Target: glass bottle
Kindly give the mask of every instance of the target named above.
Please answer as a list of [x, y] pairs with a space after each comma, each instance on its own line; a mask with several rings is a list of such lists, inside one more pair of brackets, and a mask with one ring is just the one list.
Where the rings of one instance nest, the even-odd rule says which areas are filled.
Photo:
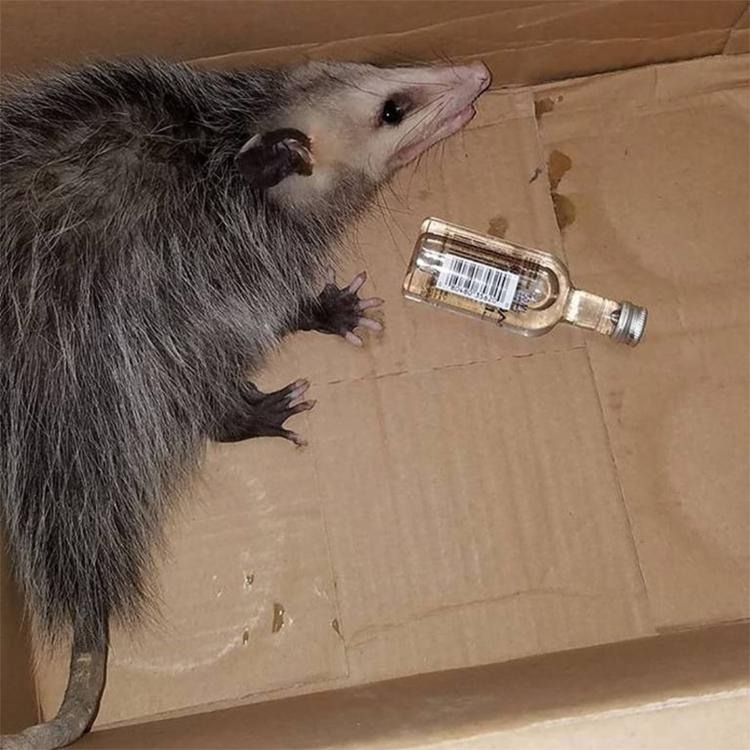
[[553, 255], [470, 230], [435, 218], [428, 218], [423, 223], [403, 285], [403, 294], [407, 298], [491, 321], [517, 334], [532, 336], [545, 334], [561, 321], [608, 336], [616, 341], [635, 346], [642, 338], [647, 319], [646, 309], [625, 301], [615, 301], [575, 288], [571, 283], [567, 267]]

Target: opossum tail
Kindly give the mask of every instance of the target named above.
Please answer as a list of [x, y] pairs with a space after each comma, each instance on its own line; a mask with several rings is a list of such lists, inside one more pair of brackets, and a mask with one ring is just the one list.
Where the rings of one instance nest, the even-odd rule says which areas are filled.
[[53, 719], [30, 727], [15, 735], [4, 735], [0, 737], [0, 749], [5, 750], [55, 750], [73, 743], [89, 730], [97, 714], [101, 697], [105, 686], [108, 645], [107, 632], [108, 628], [104, 627], [102, 637], [92, 646], [89, 628], [84, 628], [75, 622], [68, 682], [61, 706]]

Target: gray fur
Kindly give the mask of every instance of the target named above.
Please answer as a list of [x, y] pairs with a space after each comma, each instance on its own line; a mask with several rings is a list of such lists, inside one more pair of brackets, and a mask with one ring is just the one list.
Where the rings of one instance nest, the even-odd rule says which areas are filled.
[[40, 631], [51, 641], [79, 615], [82, 649], [103, 643], [109, 617], [128, 626], [148, 611], [153, 556], [172, 500], [198, 465], [214, 420], [224, 411], [243, 372], [255, 370], [293, 324], [300, 307], [313, 298], [329, 256], [341, 233], [368, 201], [375, 185], [356, 171], [341, 173], [329, 197], [303, 214], [248, 189], [234, 167], [233, 158], [250, 135], [274, 120], [286, 105], [338, 85], [347, 68], [295, 71], [200, 72], [181, 65], [139, 61], [99, 65], [16, 82], [3, 97], [0, 121], [0, 500], [12, 561]]

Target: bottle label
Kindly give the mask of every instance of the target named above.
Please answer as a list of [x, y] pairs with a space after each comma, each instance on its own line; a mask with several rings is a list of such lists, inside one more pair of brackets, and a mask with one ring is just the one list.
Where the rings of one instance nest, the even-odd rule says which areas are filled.
[[438, 289], [454, 293], [470, 299], [495, 306], [503, 310], [509, 310], [513, 303], [520, 277], [516, 274], [451, 254], [443, 254], [442, 263], [435, 285]]

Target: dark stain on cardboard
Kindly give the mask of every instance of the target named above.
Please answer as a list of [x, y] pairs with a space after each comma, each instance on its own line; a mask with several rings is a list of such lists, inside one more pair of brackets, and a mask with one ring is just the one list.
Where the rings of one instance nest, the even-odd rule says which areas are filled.
[[569, 156], [558, 150], [553, 150], [550, 154], [548, 160], [548, 173], [551, 190], [556, 190], [562, 178], [572, 167], [572, 161]]
[[560, 229], [564, 229], [574, 222], [576, 217], [576, 209], [574, 204], [569, 197], [558, 193], [552, 193], [552, 199], [557, 223]]
[[487, 233], [498, 238], [504, 238], [509, 226], [509, 221], [504, 217], [500, 215], [491, 218], [487, 232]]
[[538, 178], [542, 173], [542, 169], [541, 167], [537, 167], [534, 171], [530, 179], [529, 180], [529, 184], [531, 184], [537, 180]]
[[249, 636], [250, 638], [249, 630], [245, 629], [242, 634], [242, 644], [243, 646], [247, 646], [249, 642]]
[[534, 106], [536, 119], [540, 120], [543, 115], [554, 110], [555, 104], [551, 98], [547, 97], [535, 101]]
[[244, 578], [243, 587], [247, 590], [251, 589], [254, 583], [254, 573], [245, 573]]
[[556, 97], [556, 102], [558, 103], [562, 102], [564, 98], [562, 94], [561, 94]]
[[339, 622], [337, 618], [334, 618], [331, 622], [331, 626], [338, 636], [343, 639], [343, 635], [342, 635]]
[[613, 411], [618, 421], [620, 421], [624, 400], [624, 390], [611, 390], [608, 395], [608, 404]]
[[417, 194], [419, 199], [421, 200], [425, 200], [431, 197], [431, 195], [432, 195], [430, 191], [426, 189], [420, 189]]
[[274, 603], [273, 610], [272, 633], [278, 633], [283, 627], [285, 623], [285, 611], [284, 606], [278, 603]]
[[550, 187], [550, 191], [557, 223], [561, 231], [572, 224], [576, 217], [576, 209], [572, 200], [567, 196], [558, 192], [558, 187], [563, 177], [572, 167], [572, 161], [569, 156], [558, 150], [553, 150], [550, 154], [548, 160], [548, 176]]

